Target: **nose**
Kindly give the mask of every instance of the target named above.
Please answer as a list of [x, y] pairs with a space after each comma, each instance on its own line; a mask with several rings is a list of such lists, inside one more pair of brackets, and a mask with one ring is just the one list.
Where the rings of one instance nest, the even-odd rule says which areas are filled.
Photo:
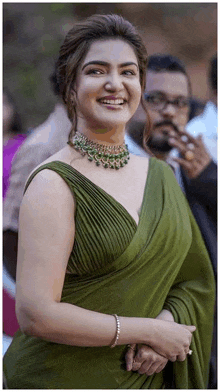
[[176, 114], [176, 108], [174, 107], [175, 106], [169, 103], [168, 102], [164, 109], [161, 110], [162, 115], [167, 118], [173, 118]]
[[111, 91], [118, 91], [122, 89], [123, 87], [122, 81], [120, 76], [117, 72], [113, 72], [110, 74], [108, 74], [107, 80], [105, 84], [105, 86], [106, 90]]

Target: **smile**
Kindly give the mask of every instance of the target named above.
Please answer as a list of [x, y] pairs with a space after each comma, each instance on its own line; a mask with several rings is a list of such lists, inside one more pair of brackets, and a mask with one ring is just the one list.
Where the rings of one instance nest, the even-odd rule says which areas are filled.
[[103, 104], [114, 105], [123, 105], [126, 101], [123, 99], [120, 98], [116, 99], [100, 99], [99, 102]]

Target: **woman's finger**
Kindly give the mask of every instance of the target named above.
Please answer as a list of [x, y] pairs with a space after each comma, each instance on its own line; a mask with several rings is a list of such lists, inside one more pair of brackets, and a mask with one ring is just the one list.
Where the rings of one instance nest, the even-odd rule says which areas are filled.
[[177, 360], [177, 356], [175, 354], [174, 356], [170, 356], [169, 359], [171, 362], [175, 362]]
[[162, 364], [156, 369], [155, 373], [160, 373], [165, 367], [168, 361]]
[[138, 371], [141, 367], [143, 362], [140, 362], [136, 361], [136, 359], [133, 360], [132, 369], [134, 371]]
[[135, 344], [128, 346], [128, 347], [127, 351], [125, 355], [126, 367], [127, 371], [131, 371], [132, 369], [133, 362], [135, 355], [136, 344]]
[[186, 359], [187, 353], [186, 354], [183, 350], [183, 352], [177, 356], [177, 361], [184, 361]]
[[157, 362], [155, 363], [153, 363], [151, 367], [150, 367], [146, 373], [149, 377], [150, 376], [154, 374], [158, 368], [159, 367], [159, 363]]
[[138, 371], [139, 374], [147, 374], [148, 370], [151, 368], [152, 364], [152, 360], [148, 359], [145, 361], [144, 361]]

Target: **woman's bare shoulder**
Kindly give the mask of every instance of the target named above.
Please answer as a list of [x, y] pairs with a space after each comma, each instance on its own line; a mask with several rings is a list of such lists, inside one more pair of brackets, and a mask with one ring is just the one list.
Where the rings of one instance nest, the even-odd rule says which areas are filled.
[[41, 205], [45, 207], [47, 205], [52, 205], [57, 208], [60, 208], [60, 206], [74, 206], [74, 195], [65, 181], [59, 174], [54, 171], [45, 168], [36, 174], [33, 178], [29, 184], [23, 197], [22, 204], [27, 204], [30, 206], [34, 206], [36, 203], [39, 207]]
[[[65, 182], [55, 171], [44, 168], [35, 175], [30, 184], [28, 187], [28, 189], [31, 185], [31, 188], [38, 188], [38, 190], [42, 189], [46, 191], [48, 189], [52, 191], [52, 189], [50, 189], [50, 185], [52, 185], [57, 188], [57, 187], [61, 186], [63, 188], [64, 185], [66, 185]], [[32, 170], [28, 178], [30, 178], [32, 175], [34, 173], [41, 167], [49, 163], [56, 161], [58, 161], [69, 164], [76, 158], [79, 156], [77, 154], [75, 150], [71, 151], [68, 145], [42, 162]], [[76, 153], [76, 157], [75, 156]]]

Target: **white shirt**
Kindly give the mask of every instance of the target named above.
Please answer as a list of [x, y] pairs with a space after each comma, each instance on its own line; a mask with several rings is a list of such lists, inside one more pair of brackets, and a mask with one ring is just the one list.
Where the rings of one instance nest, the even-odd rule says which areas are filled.
[[217, 163], [217, 108], [212, 102], [208, 102], [205, 107], [204, 111], [201, 115], [194, 118], [187, 124], [186, 129], [193, 137], [197, 137], [200, 134], [202, 134], [204, 143], [208, 150], [213, 160]]

